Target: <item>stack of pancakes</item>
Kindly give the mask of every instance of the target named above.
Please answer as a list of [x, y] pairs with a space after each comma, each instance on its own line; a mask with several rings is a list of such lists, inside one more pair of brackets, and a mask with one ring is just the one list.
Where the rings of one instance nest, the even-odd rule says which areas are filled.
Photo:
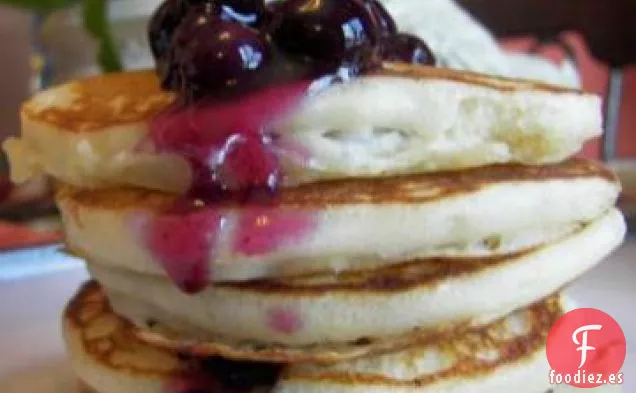
[[84, 257], [94, 280], [81, 288], [64, 313], [64, 331], [70, 357], [84, 388], [97, 393], [273, 392], [277, 393], [494, 392], [541, 393], [550, 391], [545, 345], [548, 329], [569, 307], [559, 291], [608, 256], [623, 240], [626, 225], [614, 206], [621, 188], [614, 174], [598, 162], [573, 157], [586, 141], [601, 134], [601, 101], [593, 95], [525, 82], [431, 68], [387, 64], [382, 71], [308, 96], [280, 125], [280, 141], [302, 148], [302, 157], [280, 153], [287, 178], [276, 197], [264, 204], [228, 197], [212, 202], [183, 197], [191, 176], [187, 163], [179, 156], [153, 153], [141, 148], [147, 139], [150, 121], [175, 99], [161, 89], [152, 71], [112, 75], [74, 82], [38, 94], [23, 106], [23, 137], [6, 143], [16, 181], [43, 172], [59, 180], [56, 197], [64, 220], [68, 252]]

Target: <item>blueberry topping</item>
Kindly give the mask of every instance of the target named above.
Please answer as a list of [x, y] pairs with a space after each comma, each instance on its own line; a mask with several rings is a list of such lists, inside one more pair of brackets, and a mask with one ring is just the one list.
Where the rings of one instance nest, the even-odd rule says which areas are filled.
[[421, 65], [435, 65], [436, 61], [435, 57], [431, 50], [422, 40], [415, 36], [407, 34], [398, 34], [386, 38], [382, 45], [381, 54], [382, 60], [388, 61], [409, 63]]
[[148, 30], [151, 50], [156, 60], [157, 71], [163, 82], [164, 88], [171, 90], [177, 88], [180, 84], [177, 77], [175, 65], [173, 61], [174, 41], [174, 36], [177, 30], [181, 25], [190, 8], [194, 6], [211, 6], [211, 4], [204, 0], [166, 0], [155, 12], [151, 18]]
[[163, 62], [170, 51], [172, 43], [172, 39], [175, 31], [180, 24], [186, 12], [187, 8], [186, 3], [182, 0], [167, 0], [156, 10], [151, 19], [149, 26], [149, 37], [151, 49], [154, 56], [158, 62]]
[[175, 81], [169, 85], [178, 85], [182, 93], [190, 98], [199, 98], [209, 92], [232, 91], [247, 89], [253, 86], [271, 62], [272, 54], [269, 37], [258, 30], [245, 25], [226, 20], [217, 14], [208, 12], [204, 7], [193, 7], [188, 13], [175, 33], [172, 61], [176, 69]]
[[164, 88], [177, 91], [186, 99], [197, 99], [206, 96], [225, 96], [229, 93], [250, 91], [262, 88], [268, 84], [294, 82], [299, 80], [316, 79], [337, 73], [344, 69], [353, 76], [378, 68], [384, 60], [408, 62], [418, 64], [434, 64], [434, 56], [424, 42], [413, 36], [399, 33], [395, 21], [378, 0], [283, 0], [267, 5], [264, 0], [165, 0], [152, 17], [149, 28], [150, 44]]
[[151, 127], [151, 138], [156, 151], [180, 155], [190, 164], [192, 173], [191, 195], [208, 200], [230, 193], [234, 195], [271, 195], [285, 175], [276, 152], [277, 147], [271, 127], [275, 127], [276, 117], [290, 110], [307, 94], [335, 83], [344, 82], [363, 73], [375, 71], [385, 61], [432, 65], [436, 63], [433, 54], [423, 41], [413, 35], [399, 34], [394, 20], [378, 0], [286, 0], [268, 4], [263, 0], [165, 0], [152, 17], [149, 27], [151, 47], [164, 88], [178, 93], [180, 98], [170, 110], [156, 118]]
[[326, 0], [322, 1], [306, 0], [289, 0], [284, 2], [274, 4], [274, 11], [281, 16], [281, 20], [273, 34], [275, 42], [285, 53], [299, 61], [313, 65], [318, 73], [328, 73], [337, 70], [341, 64], [360, 64], [366, 60], [381, 36], [380, 26], [376, 25], [376, 18], [370, 8], [364, 0]]
[[263, 15], [266, 9], [264, 0], [227, 0], [222, 2], [221, 8], [223, 9], [230, 10], [235, 13], [245, 16], [256, 16]]
[[220, 12], [222, 19], [249, 26], [260, 29], [261, 31], [266, 32], [272, 20], [272, 15], [265, 6], [264, 0], [226, 0], [221, 3], [220, 8]]
[[389, 36], [394, 35], [398, 33], [398, 29], [396, 24], [394, 20], [384, 6], [377, 0], [367, 0], [366, 3], [367, 8], [371, 11], [372, 14], [375, 19], [375, 25], [380, 27], [381, 31], [384, 36]]

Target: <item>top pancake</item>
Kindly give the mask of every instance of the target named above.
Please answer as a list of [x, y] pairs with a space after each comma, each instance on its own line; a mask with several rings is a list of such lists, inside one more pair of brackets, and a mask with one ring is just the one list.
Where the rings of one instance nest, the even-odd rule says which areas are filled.
[[[88, 78], [72, 82], [36, 95], [22, 106], [22, 116], [28, 121], [45, 123], [68, 132], [97, 132], [114, 126], [146, 121], [175, 101], [175, 95], [161, 89], [160, 82], [153, 70], [126, 72]], [[387, 65], [374, 75], [407, 78], [418, 80], [432, 80], [449, 81], [507, 92], [522, 91], [531, 91], [577, 95], [584, 96], [583, 92], [525, 80], [496, 78], [476, 73], [461, 72], [445, 69], [415, 66], [395, 63]]]
[[[340, 85], [333, 85], [303, 99], [289, 115], [275, 120], [268, 130], [277, 136], [275, 150], [285, 174], [282, 185], [291, 186], [328, 179], [359, 177], [380, 177], [466, 168], [501, 163], [518, 163], [536, 165], [561, 161], [577, 152], [588, 139], [601, 135], [601, 100], [594, 95], [526, 81], [499, 78], [450, 70], [387, 63], [380, 71]], [[161, 90], [158, 79], [151, 70], [94, 77], [69, 83], [38, 94], [24, 104], [22, 111], [22, 138], [9, 140], [5, 145], [11, 161], [13, 181], [21, 182], [36, 174], [44, 172], [64, 182], [79, 186], [97, 188], [127, 185], [173, 192], [184, 192], [189, 186], [192, 173], [185, 159], [171, 155], [152, 153], [138, 147], [148, 142], [149, 121], [174, 102], [176, 96]]]

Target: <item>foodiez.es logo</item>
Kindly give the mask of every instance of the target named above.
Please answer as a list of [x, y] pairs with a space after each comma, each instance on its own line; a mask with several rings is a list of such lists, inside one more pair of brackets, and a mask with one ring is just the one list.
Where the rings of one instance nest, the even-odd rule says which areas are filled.
[[581, 388], [591, 388], [609, 384], [623, 384], [623, 375], [620, 371], [626, 358], [626, 342], [624, 334], [619, 324], [609, 315], [599, 310], [586, 308], [574, 310], [561, 317], [550, 330], [547, 341], [547, 355], [551, 369], [549, 376], [551, 384], [565, 384]]

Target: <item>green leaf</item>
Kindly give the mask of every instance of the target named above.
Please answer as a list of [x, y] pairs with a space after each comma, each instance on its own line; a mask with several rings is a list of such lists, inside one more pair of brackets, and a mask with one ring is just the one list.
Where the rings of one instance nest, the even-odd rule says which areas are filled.
[[84, 25], [85, 29], [99, 42], [99, 49], [98, 60], [105, 72], [114, 72], [121, 71], [123, 67], [118, 53], [117, 46], [113, 38], [109, 20], [108, 0], [82, 0], [83, 9]]
[[0, 4], [7, 5], [30, 10], [41, 13], [45, 13], [53, 11], [61, 8], [65, 8], [70, 6], [78, 2], [78, 0], [0, 0]]

